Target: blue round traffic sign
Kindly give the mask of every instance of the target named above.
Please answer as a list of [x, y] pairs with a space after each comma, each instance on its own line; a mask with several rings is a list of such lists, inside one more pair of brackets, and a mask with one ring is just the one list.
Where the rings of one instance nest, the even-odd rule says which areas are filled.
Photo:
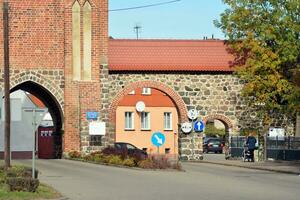
[[151, 140], [152, 144], [158, 147], [163, 145], [165, 142], [165, 136], [160, 132], [156, 132], [152, 135]]
[[203, 121], [196, 121], [194, 124], [194, 130], [197, 132], [202, 132], [203, 131], [205, 126]]

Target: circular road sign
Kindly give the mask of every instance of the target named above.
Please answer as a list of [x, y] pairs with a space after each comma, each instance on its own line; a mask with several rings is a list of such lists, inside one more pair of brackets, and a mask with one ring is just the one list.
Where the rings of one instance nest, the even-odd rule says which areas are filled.
[[156, 132], [152, 134], [151, 140], [152, 144], [158, 147], [163, 145], [165, 142], [165, 136], [160, 132]]
[[193, 120], [197, 119], [198, 115], [198, 111], [196, 109], [192, 109], [188, 111], [188, 115], [189, 119]]
[[200, 121], [196, 121], [194, 124], [194, 130], [197, 132], [203, 132], [205, 126], [203, 121], [202, 120]]
[[190, 133], [192, 130], [192, 124], [188, 122], [186, 122], [181, 125], [181, 130], [185, 133]]

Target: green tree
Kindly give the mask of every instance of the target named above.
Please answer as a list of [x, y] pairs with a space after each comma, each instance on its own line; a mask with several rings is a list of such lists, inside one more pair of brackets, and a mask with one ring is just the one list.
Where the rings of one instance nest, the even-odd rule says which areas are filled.
[[245, 83], [242, 93], [248, 101], [249, 105], [254, 107], [261, 104], [260, 110], [267, 122], [267, 113], [270, 111], [286, 114], [288, 113], [294, 115], [299, 110], [300, 100], [300, 23], [300, 0], [222, 0], [229, 6], [221, 16], [221, 21], [215, 21], [216, 26], [222, 29], [228, 39], [229, 46], [235, 56], [234, 66], [236, 66], [236, 71], [238, 75]]

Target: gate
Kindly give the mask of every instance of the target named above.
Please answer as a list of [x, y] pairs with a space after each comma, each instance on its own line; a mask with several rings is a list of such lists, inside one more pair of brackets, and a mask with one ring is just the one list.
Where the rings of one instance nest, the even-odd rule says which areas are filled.
[[55, 155], [54, 152], [54, 138], [53, 134], [54, 128], [52, 127], [39, 127], [38, 130], [38, 158], [45, 159], [53, 159]]

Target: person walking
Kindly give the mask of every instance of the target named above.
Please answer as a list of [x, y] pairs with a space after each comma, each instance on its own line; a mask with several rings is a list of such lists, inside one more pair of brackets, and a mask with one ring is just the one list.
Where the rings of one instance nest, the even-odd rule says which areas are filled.
[[247, 138], [246, 143], [251, 156], [251, 162], [254, 162], [254, 153], [256, 141], [256, 139], [253, 135], [253, 133], [250, 133], [248, 137]]

